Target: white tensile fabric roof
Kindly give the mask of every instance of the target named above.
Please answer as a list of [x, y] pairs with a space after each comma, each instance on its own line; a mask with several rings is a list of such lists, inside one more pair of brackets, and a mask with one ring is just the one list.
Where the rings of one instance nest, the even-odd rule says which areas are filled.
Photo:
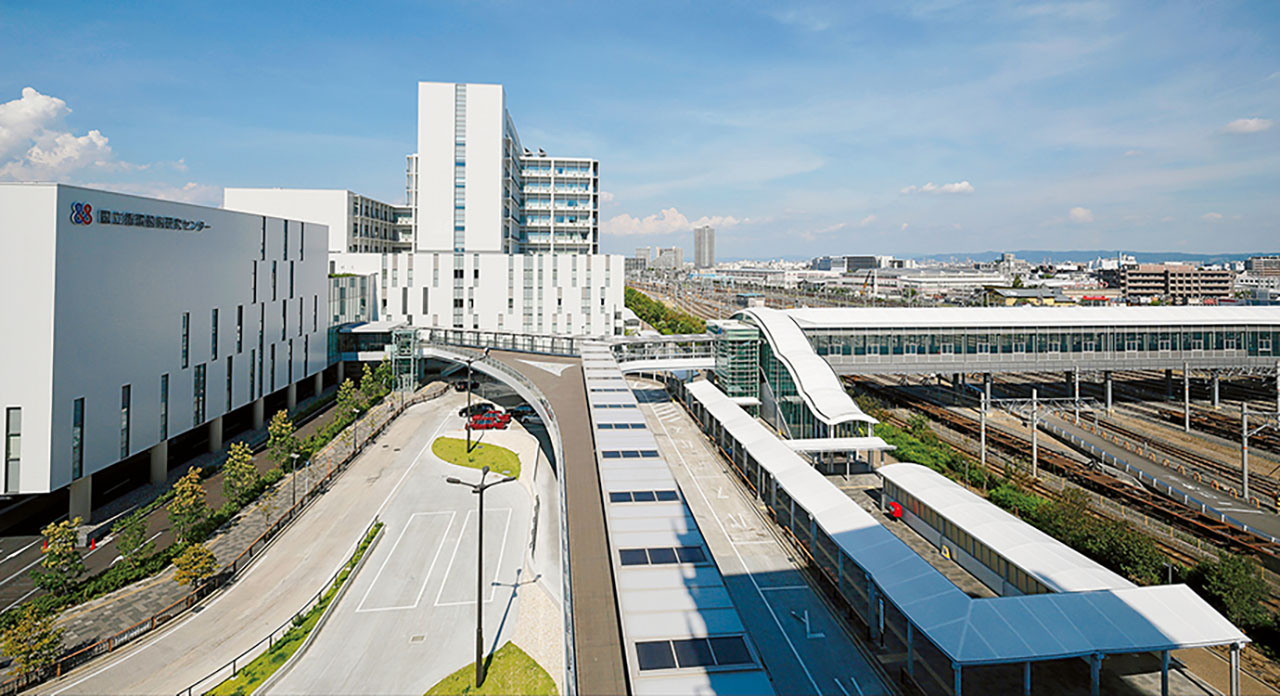
[[959, 527], [1009, 561], [1057, 592], [1072, 592], [1105, 589], [1126, 589], [1137, 587], [1131, 582], [927, 467], [910, 463], [900, 463], [880, 467], [876, 472], [886, 480], [892, 482]]
[[1063, 327], [1196, 326], [1204, 325], [1225, 326], [1280, 325], [1280, 307], [1265, 306], [1089, 307], [1050, 307], [1018, 306], [1014, 307], [953, 307], [877, 308], [853, 307], [770, 310], [789, 317], [802, 329], [881, 328], [908, 328], [925, 330], [935, 328]]
[[819, 525], [850, 559], [872, 576], [881, 593], [955, 663], [966, 665], [1026, 662], [1100, 654], [1137, 653], [1248, 642], [1248, 638], [1184, 584], [975, 599], [970, 597], [803, 460], [707, 381], [687, 384], [688, 390]]
[[851, 421], [874, 423], [879, 422], [864, 413], [848, 394], [832, 367], [816, 353], [799, 326], [784, 311], [757, 307], [745, 309], [742, 313], [751, 317], [767, 337], [776, 358], [786, 365], [800, 394], [815, 416], [830, 425]]

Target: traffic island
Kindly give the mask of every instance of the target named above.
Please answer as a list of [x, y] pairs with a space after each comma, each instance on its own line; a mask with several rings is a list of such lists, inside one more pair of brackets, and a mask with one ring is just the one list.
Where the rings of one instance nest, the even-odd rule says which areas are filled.
[[521, 466], [519, 458], [515, 452], [502, 446], [472, 442], [470, 454], [467, 450], [467, 442], [463, 439], [441, 436], [433, 442], [432, 451], [435, 456], [446, 462], [454, 465], [477, 469], [488, 466], [491, 472], [517, 478], [519, 477]]
[[541, 696], [558, 694], [556, 685], [548, 673], [536, 662], [512, 642], [509, 641], [486, 659], [485, 679], [478, 688], [475, 684], [475, 663], [468, 664], [443, 679], [426, 692], [425, 696], [448, 696], [465, 694], [479, 696], [491, 695], [498, 696]]

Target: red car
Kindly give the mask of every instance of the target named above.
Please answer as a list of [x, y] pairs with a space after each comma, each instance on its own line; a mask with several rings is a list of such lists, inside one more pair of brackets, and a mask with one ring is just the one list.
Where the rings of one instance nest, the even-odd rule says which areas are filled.
[[473, 430], [490, 429], [505, 429], [508, 425], [510, 421], [510, 416], [503, 414], [486, 413], [473, 416], [468, 423], [468, 427]]

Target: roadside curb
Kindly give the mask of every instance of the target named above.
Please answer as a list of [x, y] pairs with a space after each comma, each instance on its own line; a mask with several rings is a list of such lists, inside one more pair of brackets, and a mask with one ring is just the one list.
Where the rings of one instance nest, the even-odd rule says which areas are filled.
[[303, 643], [288, 660], [257, 688], [252, 692], [253, 696], [266, 693], [271, 688], [292, 669], [297, 661], [303, 656], [338, 605], [367, 560], [372, 554], [384, 534], [386, 528], [385, 523], [379, 530], [365, 551], [316, 624], [308, 634]]

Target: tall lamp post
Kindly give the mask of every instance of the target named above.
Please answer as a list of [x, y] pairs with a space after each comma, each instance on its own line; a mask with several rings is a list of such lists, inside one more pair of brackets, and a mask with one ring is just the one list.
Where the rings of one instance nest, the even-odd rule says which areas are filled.
[[353, 429], [353, 456], [359, 450], [358, 431], [358, 423], [360, 412], [358, 408], [352, 408], [353, 417], [353, 421], [352, 425]]
[[477, 688], [482, 684], [484, 678], [482, 657], [483, 651], [483, 621], [482, 617], [483, 599], [482, 595], [483, 579], [483, 539], [484, 491], [494, 486], [515, 480], [515, 478], [508, 476], [486, 484], [485, 479], [490, 470], [487, 465], [482, 468], [482, 473], [479, 483], [474, 484], [466, 483], [452, 476], [446, 479], [446, 483], [466, 486], [472, 490], [478, 497], [477, 554], [477, 587], [476, 610], [475, 673], [475, 684]]
[[[466, 361], [468, 371], [466, 384], [467, 388], [467, 403], [466, 418], [470, 419], [471, 415], [472, 397], [472, 376], [473, 378], [472, 365], [475, 360], [483, 360], [489, 356], [490, 347], [484, 348], [482, 356], [467, 358]], [[469, 454], [472, 450], [470, 421], [464, 423], [464, 429], [466, 432], [466, 452]]]
[[297, 462], [300, 456], [297, 452], [294, 452], [289, 454], [291, 461], [291, 507], [296, 506], [296, 474]]

